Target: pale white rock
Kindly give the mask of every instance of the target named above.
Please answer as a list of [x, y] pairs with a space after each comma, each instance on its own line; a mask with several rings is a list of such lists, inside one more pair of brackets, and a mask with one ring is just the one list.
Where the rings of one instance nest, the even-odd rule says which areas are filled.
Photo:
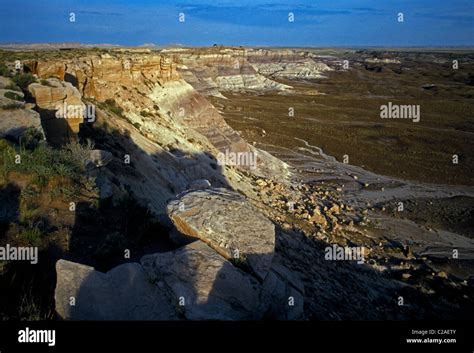
[[40, 115], [35, 111], [28, 109], [15, 109], [11, 110], [0, 110], [0, 137], [11, 137], [17, 141], [27, 130], [32, 130], [36, 132], [40, 140], [44, 140], [44, 132], [41, 123]]
[[167, 209], [170, 217], [177, 229], [184, 234], [202, 240], [227, 259], [235, 259], [235, 258], [249, 266], [256, 276], [261, 279], [265, 278], [272, 261], [275, 245], [275, 228], [272, 222], [264, 216], [240, 194], [222, 188], [187, 192], [179, 195], [177, 199], [170, 202]]
[[260, 304], [259, 297], [259, 284], [253, 277], [233, 265], [200, 240], [171, 252], [161, 253], [145, 256], [141, 260], [142, 266], [153, 282], [162, 283], [172, 298], [174, 304], [184, 315], [188, 320], [246, 320], [257, 319], [261, 316], [258, 310]]
[[198, 179], [193, 181], [187, 186], [188, 191], [189, 190], [200, 190], [207, 189], [211, 187], [211, 183], [206, 179]]
[[63, 260], [59, 260], [56, 264], [57, 282], [55, 293], [56, 312], [62, 319], [79, 320], [173, 320], [178, 318], [169, 298], [156, 285], [152, 284], [139, 264], [135, 263], [127, 263], [114, 268], [106, 273], [102, 273], [88, 266]]

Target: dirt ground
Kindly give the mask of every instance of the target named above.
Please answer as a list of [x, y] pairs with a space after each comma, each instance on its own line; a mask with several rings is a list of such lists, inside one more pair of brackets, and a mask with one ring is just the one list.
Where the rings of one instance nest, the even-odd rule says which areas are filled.
[[[333, 156], [341, 162], [346, 154], [350, 163], [380, 174], [411, 180], [444, 184], [473, 185], [474, 160], [472, 153], [474, 146], [474, 118], [472, 114], [474, 105], [474, 90], [472, 79], [474, 72], [474, 65], [467, 58], [462, 70], [453, 70], [447, 54], [443, 54], [443, 64], [414, 60], [412, 56], [405, 58], [400, 52], [402, 64], [366, 64], [356, 59], [350, 70], [329, 72], [326, 79], [307, 81], [277, 80], [294, 87], [293, 93], [269, 92], [264, 94], [223, 92], [227, 100], [210, 97], [211, 102], [222, 111], [228, 123], [250, 142], [281, 146], [293, 149], [304, 146], [302, 141], [295, 138], [306, 140], [309, 144], [321, 147], [325, 153]], [[419, 123], [408, 119], [380, 119], [380, 107], [389, 102], [402, 105], [420, 105], [421, 117]], [[453, 155], [458, 155], [459, 164], [453, 164]], [[290, 109], [294, 112], [294, 116], [289, 116]]]

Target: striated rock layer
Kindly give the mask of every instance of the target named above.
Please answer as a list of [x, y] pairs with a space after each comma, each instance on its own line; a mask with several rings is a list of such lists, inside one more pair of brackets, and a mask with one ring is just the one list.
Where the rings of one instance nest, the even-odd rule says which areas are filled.
[[267, 275], [273, 256], [275, 245], [275, 231], [273, 223], [262, 215], [240, 195], [223, 189], [208, 189], [201, 191], [193, 191], [180, 196], [177, 200], [172, 201], [168, 206], [168, 213], [178, 231], [188, 236], [198, 238], [206, 243], [223, 256], [228, 259], [239, 261], [248, 265], [258, 278], [263, 279]]

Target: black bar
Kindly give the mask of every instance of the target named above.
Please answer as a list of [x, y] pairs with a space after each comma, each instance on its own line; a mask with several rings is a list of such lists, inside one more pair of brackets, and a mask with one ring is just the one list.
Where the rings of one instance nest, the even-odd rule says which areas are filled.
[[[413, 322], [330, 322], [322, 321], [300, 322], [120, 322], [4, 322], [0, 323], [0, 353], [21, 352], [365, 352], [446, 352], [453, 353], [474, 351], [474, 333], [472, 322], [460, 321], [429, 322], [425, 321]], [[55, 346], [51, 347], [46, 343], [18, 343], [19, 330], [27, 328], [40, 330], [51, 329], [57, 330]], [[456, 343], [407, 343], [406, 338], [456, 338]], [[435, 330], [432, 334], [413, 334], [412, 330], [424, 331]], [[456, 330], [456, 334], [440, 334], [446, 330]]]

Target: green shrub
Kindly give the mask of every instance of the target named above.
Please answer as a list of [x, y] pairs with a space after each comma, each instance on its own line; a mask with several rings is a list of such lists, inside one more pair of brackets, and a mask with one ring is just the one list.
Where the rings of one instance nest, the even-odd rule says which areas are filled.
[[106, 109], [107, 109], [118, 116], [123, 117], [124, 117], [123, 113], [123, 109], [119, 106], [117, 104], [114, 99], [106, 99], [104, 103]]
[[25, 90], [28, 86], [30, 84], [36, 82], [36, 79], [32, 74], [28, 73], [16, 73], [12, 78], [13, 82], [22, 89]]
[[77, 141], [73, 141], [69, 143], [65, 146], [66, 150], [70, 152], [72, 157], [76, 162], [77, 164], [85, 166], [90, 157], [90, 151], [95, 148], [94, 147], [94, 143], [89, 139], [87, 139], [87, 143], [84, 145], [81, 144]]
[[21, 101], [23, 101], [23, 97], [13, 92], [9, 91], [7, 91], [4, 95], [4, 97], [14, 100]]
[[26, 131], [22, 134], [20, 142], [21, 146], [27, 149], [32, 150], [36, 148], [40, 143], [43, 139], [43, 134], [33, 127], [30, 127], [25, 130]]
[[[30, 173], [34, 174], [36, 183], [41, 186], [45, 186], [51, 177], [60, 177], [69, 178], [73, 180], [80, 181], [83, 175], [84, 167], [77, 159], [70, 150], [64, 149], [54, 149], [45, 145], [41, 144], [31, 151], [21, 146], [19, 150], [11, 149], [4, 149], [4, 154], [3, 158], [4, 164], [4, 172], [12, 171]], [[17, 154], [22, 158], [20, 163], [15, 163]]]
[[135, 122], [132, 124], [136, 129], [140, 130], [141, 125], [137, 122]]
[[153, 114], [145, 111], [141, 111], [140, 114], [141, 116], [146, 117], [153, 117]]
[[4, 63], [0, 63], [0, 76], [9, 77], [11, 76], [10, 70], [8, 68]]
[[50, 87], [54, 87], [48, 80], [44, 79], [43, 79], [40, 81], [41, 85]]
[[33, 227], [29, 227], [24, 229], [20, 232], [20, 237], [27, 241], [31, 246], [38, 246], [41, 242], [42, 233], [40, 229], [38, 227], [34, 226]]

